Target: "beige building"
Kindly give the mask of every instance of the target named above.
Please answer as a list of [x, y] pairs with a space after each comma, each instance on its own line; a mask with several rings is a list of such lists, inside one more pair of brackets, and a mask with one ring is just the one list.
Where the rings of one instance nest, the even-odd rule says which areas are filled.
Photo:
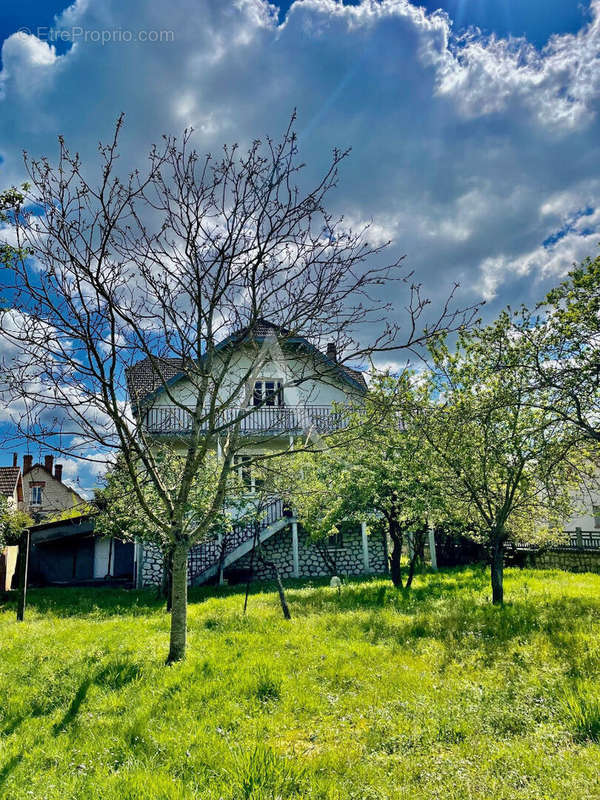
[[76, 491], [65, 484], [62, 479], [62, 465], [54, 463], [54, 455], [46, 455], [43, 463], [33, 463], [33, 455], [25, 455], [23, 461], [23, 509], [37, 521], [49, 515], [70, 509], [86, 501]]

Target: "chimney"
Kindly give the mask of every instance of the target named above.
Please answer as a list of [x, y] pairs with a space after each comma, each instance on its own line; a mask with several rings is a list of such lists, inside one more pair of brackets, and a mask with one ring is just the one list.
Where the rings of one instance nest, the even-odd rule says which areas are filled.
[[55, 471], [54, 476], [58, 481], [62, 481], [62, 472], [63, 468], [62, 464], [56, 464], [55, 467]]
[[13, 467], [17, 467], [18, 465], [18, 455], [17, 453], [13, 453]]
[[327, 344], [327, 349], [326, 353], [328, 358], [334, 362], [337, 362], [337, 357], [336, 342], [331, 342]]
[[53, 455], [46, 455], [44, 459], [44, 466], [47, 471], [51, 474], [52, 474], [53, 466]]
[[33, 463], [33, 456], [29, 454], [23, 456], [23, 473], [25, 473], [29, 471], [32, 467]]

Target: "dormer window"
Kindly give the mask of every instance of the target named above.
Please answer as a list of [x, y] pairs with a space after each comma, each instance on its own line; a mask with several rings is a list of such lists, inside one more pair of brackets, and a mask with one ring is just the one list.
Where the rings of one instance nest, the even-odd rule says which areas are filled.
[[283, 381], [274, 379], [262, 379], [255, 381], [252, 396], [252, 405], [257, 406], [269, 406], [271, 407], [284, 405], [283, 394]]

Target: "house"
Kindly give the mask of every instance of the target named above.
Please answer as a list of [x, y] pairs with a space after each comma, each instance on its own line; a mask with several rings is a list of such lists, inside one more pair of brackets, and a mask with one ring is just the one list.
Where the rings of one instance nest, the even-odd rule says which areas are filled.
[[44, 463], [33, 463], [33, 455], [24, 455], [22, 472], [23, 484], [23, 509], [38, 522], [47, 517], [73, 508], [85, 503], [84, 497], [63, 482], [62, 477], [63, 468], [61, 464], [54, 464], [54, 456], [50, 454], [44, 457]]
[[132, 542], [124, 542], [117, 539], [97, 536], [94, 532], [94, 514], [85, 514], [66, 519], [43, 522], [30, 528], [31, 538], [28, 584], [32, 586], [56, 586], [83, 585], [92, 586], [105, 585], [131, 587], [136, 584], [137, 567], [136, 562], [137, 546]]
[[[324, 354], [304, 337], [293, 335], [266, 320], [260, 320], [250, 333], [246, 328], [233, 333], [217, 345], [217, 350], [227, 354], [227, 371], [224, 390], [230, 398], [239, 386], [239, 405], [223, 410], [224, 418], [238, 418], [240, 410], [249, 411], [239, 426], [245, 444], [236, 457], [236, 465], [251, 494], [258, 489], [248, 461], [253, 455], [290, 450], [295, 437], [302, 435], [316, 436], [334, 431], [345, 424], [339, 409], [345, 405], [359, 403], [368, 388], [362, 373], [338, 362], [335, 344], [329, 344]], [[387, 568], [386, 542], [382, 538], [368, 535], [366, 524], [345, 525], [341, 534], [325, 544], [314, 543], [278, 498], [272, 498], [265, 510], [258, 534], [264, 559], [275, 562], [282, 577], [304, 577], [333, 574], [384, 573]], [[160, 377], [149, 358], [145, 358], [127, 370], [127, 381], [130, 400], [147, 436], [155, 443], [166, 442], [175, 450], [184, 452], [192, 418], [186, 408], [195, 405], [196, 393], [189, 376], [178, 359], [161, 359], [158, 364]], [[256, 534], [254, 525], [238, 524], [225, 540], [217, 539], [200, 544], [191, 551], [189, 562], [189, 579], [192, 584], [204, 583], [221, 575], [233, 579], [249, 574], [252, 562], [253, 577], [271, 577], [270, 569], [253, 559], [252, 552]], [[162, 574], [162, 559], [156, 547], [143, 543], [139, 557], [141, 585], [159, 584]], [[218, 440], [211, 443], [220, 458], [222, 443]]]
[[21, 510], [23, 507], [24, 496], [23, 487], [23, 482], [21, 470], [18, 464], [18, 457], [16, 453], [13, 456], [13, 462], [12, 466], [0, 466], [0, 493], [7, 498], [9, 507]]

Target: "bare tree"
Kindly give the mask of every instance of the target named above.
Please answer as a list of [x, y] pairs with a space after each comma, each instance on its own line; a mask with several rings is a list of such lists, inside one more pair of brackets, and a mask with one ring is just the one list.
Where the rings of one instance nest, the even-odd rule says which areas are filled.
[[[427, 302], [397, 261], [378, 267], [384, 247], [368, 244], [368, 229], [353, 231], [324, 208], [327, 195], [337, 183], [338, 167], [348, 153], [335, 150], [329, 168], [312, 189], [304, 190], [292, 119], [280, 141], [255, 141], [244, 154], [237, 146], [225, 147], [221, 157], [200, 156], [192, 146], [192, 131], [186, 131], [180, 143], [170, 136], [150, 151], [147, 167], [124, 175], [118, 160], [119, 118], [111, 144], [99, 146], [100, 178], [94, 181], [61, 137], [58, 164], [24, 157], [29, 183], [2, 196], [5, 220], [9, 222], [11, 239], [1, 250], [10, 280], [6, 290], [10, 303], [0, 313], [0, 329], [16, 355], [6, 365], [5, 393], [14, 405], [17, 435], [77, 458], [106, 460], [111, 452], [120, 453], [128, 470], [137, 502], [172, 554], [172, 600], [169, 663], [183, 658], [186, 650], [187, 566], [189, 550], [206, 536], [215, 515], [223, 506], [244, 420], [256, 410], [248, 403], [252, 380], [271, 356], [256, 335], [265, 319], [277, 323], [277, 347], [294, 350], [299, 365], [288, 381], [293, 387], [330, 376], [333, 364], [319, 354], [324, 342], [336, 342], [339, 368], [350, 361], [365, 360], [376, 351], [420, 348], [433, 334], [460, 326], [466, 316], [445, 306], [430, 326], [422, 330]], [[175, 479], [157, 461], [154, 436], [146, 424], [148, 390], [162, 392], [172, 408], [187, 419], [180, 469]], [[402, 281], [406, 284], [408, 328], [402, 341], [388, 304], [377, 298], [387, 281]], [[127, 377], [141, 358], [150, 371], [151, 385], [127, 398]], [[173, 375], [184, 376], [191, 388], [185, 401], [172, 385]], [[190, 513], [192, 487], [204, 480], [203, 502]], [[242, 370], [236, 360], [241, 342], [249, 359]], [[151, 484], [156, 502], [147, 503], [146, 484]], [[213, 459], [218, 439], [220, 459]]]

